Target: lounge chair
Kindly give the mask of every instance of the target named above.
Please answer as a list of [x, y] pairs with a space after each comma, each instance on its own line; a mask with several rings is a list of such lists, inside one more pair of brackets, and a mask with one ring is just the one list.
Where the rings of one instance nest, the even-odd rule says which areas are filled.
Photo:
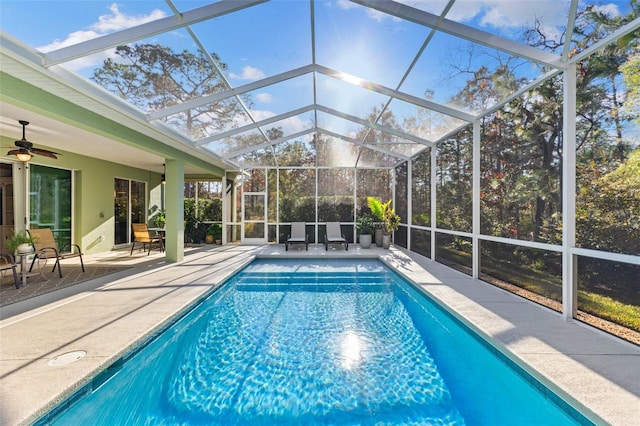
[[327, 222], [326, 225], [325, 246], [325, 250], [328, 251], [329, 244], [344, 244], [346, 250], [348, 250], [348, 242], [344, 236], [341, 232], [340, 223], [338, 222]]
[[285, 244], [285, 250], [288, 251], [289, 245], [292, 244], [305, 244], [305, 248], [308, 252], [308, 237], [306, 233], [306, 226], [305, 222], [293, 222], [291, 228], [291, 232]]
[[[60, 260], [76, 257], [79, 257], [82, 271], [85, 272], [82, 255], [83, 255], [79, 245], [73, 244], [60, 250], [50, 228], [42, 228], [38, 229], [31, 229], [27, 230], [33, 241], [35, 252], [29, 271], [31, 272], [37, 259], [51, 259], [55, 258], [55, 262], [52, 271], [53, 273], [58, 267], [59, 277], [62, 278], [62, 274]], [[69, 252], [63, 251], [68, 248]]]
[[145, 223], [131, 223], [132, 235], [132, 244], [131, 248], [130, 255], [132, 255], [136, 243], [141, 243], [143, 250], [146, 250], [146, 245], [149, 244], [149, 247], [147, 255], [149, 255], [152, 248], [155, 244], [161, 252], [164, 252], [164, 248], [163, 237], [157, 234], [153, 236], [151, 235], [147, 226]]

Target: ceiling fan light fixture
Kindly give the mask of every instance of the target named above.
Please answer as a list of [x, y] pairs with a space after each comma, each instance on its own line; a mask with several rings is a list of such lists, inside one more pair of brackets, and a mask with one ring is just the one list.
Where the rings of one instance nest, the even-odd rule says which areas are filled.
[[23, 162], [27, 162], [31, 160], [32, 156], [29, 152], [25, 150], [21, 150], [21, 152], [17, 153], [16, 156], [19, 161]]

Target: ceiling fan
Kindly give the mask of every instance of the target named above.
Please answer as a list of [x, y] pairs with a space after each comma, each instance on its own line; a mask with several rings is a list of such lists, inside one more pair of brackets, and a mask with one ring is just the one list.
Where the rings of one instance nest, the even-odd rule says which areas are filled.
[[32, 142], [27, 141], [25, 135], [25, 129], [29, 122], [24, 120], [19, 120], [19, 123], [22, 125], [23, 131], [21, 140], [15, 140], [15, 146], [19, 149], [14, 149], [8, 152], [7, 155], [14, 155], [21, 161], [29, 161], [34, 154], [55, 159], [57, 159], [57, 155], [61, 155], [59, 153], [47, 150], [34, 147]]

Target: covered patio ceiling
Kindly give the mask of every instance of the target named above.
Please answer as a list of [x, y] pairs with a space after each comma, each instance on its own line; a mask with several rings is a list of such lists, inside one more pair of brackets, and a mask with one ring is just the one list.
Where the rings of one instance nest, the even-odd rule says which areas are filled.
[[[132, 109], [128, 117], [163, 135], [163, 142], [200, 154], [203, 160], [237, 169], [260, 166], [393, 167], [515, 98], [607, 41], [592, 37], [588, 47], [562, 41], [585, 39], [584, 31], [598, 31], [580, 27], [580, 14], [595, 9], [613, 18], [630, 12], [630, 1], [524, 0], [460, 1], [386, 1], [382, 0], [292, 1], [235, 0], [218, 2], [177, 0], [62, 2], [30, 2], [6, 0], [1, 3], [3, 54], [16, 62], [31, 61], [76, 91], [65, 95], [72, 99], [82, 96], [125, 114]], [[155, 82], [150, 91], [96, 77], [96, 71], [108, 61], [116, 68], [124, 66], [137, 71], [133, 49], [151, 45], [156, 55], [160, 47], [194, 67], [188, 70], [165, 60], [154, 63], [178, 90], [161, 92], [166, 81], [133, 79], [128, 82]], [[481, 79], [500, 75], [501, 69], [509, 70], [509, 82], [485, 90]], [[532, 47], [527, 41], [537, 34], [559, 42], [552, 48]], [[295, 147], [307, 152], [313, 163], [292, 164], [289, 152]], [[630, 23], [619, 21], [616, 36], [638, 29], [638, 19]], [[5, 65], [0, 70], [21, 79], [17, 68]], [[130, 51], [117, 53], [118, 46], [129, 46]]]

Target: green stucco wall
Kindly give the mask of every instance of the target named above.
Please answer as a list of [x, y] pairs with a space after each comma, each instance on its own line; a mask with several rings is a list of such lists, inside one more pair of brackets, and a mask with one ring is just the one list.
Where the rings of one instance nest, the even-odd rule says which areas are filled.
[[[160, 209], [161, 190], [160, 174], [105, 161], [64, 151], [56, 148], [62, 155], [56, 160], [35, 156], [31, 163], [72, 170], [74, 174], [74, 206], [73, 229], [74, 242], [80, 245], [85, 253], [97, 253], [112, 250], [114, 241], [114, 178], [130, 179], [147, 182], [149, 215]], [[214, 178], [224, 176], [224, 170], [209, 164], [201, 159], [189, 155], [175, 148], [162, 144], [151, 138], [55, 96], [39, 88], [1, 72], [0, 73], [0, 103], [10, 103], [111, 139], [115, 141], [163, 156], [167, 159], [178, 159], [202, 169], [202, 177]], [[0, 135], [0, 142], [3, 147], [12, 147], [19, 135]], [[0, 153], [0, 161], [15, 162], [15, 157], [7, 157], [4, 148]], [[45, 143], [38, 143], [38, 147], [48, 148]], [[0, 118], [3, 113], [0, 107]]]
[[[57, 160], [37, 156], [28, 164], [35, 164], [72, 170], [74, 178], [74, 207], [73, 228], [74, 242], [80, 245], [84, 253], [97, 253], [112, 250], [114, 241], [114, 178], [120, 178], [146, 182], [148, 193], [148, 207], [150, 216], [154, 212], [160, 209], [161, 190], [160, 185], [161, 175], [159, 174], [110, 162], [66, 152], [62, 152]], [[3, 146], [10, 146], [14, 141], [7, 138], [2, 138], [1, 142]], [[0, 161], [11, 162], [5, 156]]]

